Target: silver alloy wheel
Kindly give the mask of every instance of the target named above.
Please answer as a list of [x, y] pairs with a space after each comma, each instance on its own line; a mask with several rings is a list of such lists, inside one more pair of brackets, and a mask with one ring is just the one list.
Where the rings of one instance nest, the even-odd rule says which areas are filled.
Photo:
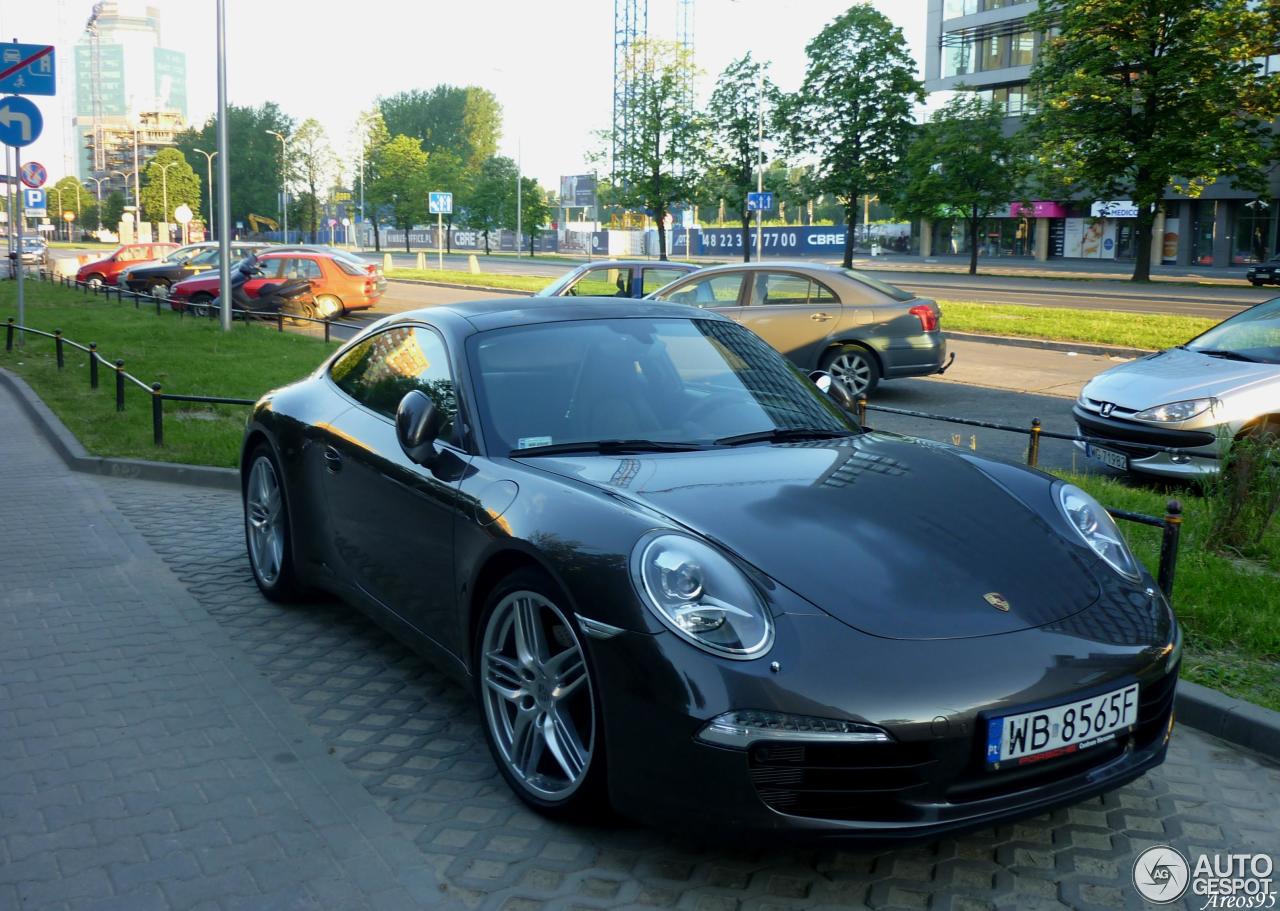
[[842, 353], [833, 360], [828, 369], [833, 379], [841, 383], [855, 397], [864, 394], [870, 385], [872, 369], [865, 355], [854, 353]]
[[150, 287], [150, 294], [154, 297], [164, 300], [168, 298], [170, 293], [170, 287], [168, 283], [162, 282], [157, 282]]
[[268, 588], [279, 579], [283, 563], [285, 534], [283, 519], [283, 500], [276, 472], [269, 458], [260, 455], [253, 464], [247, 486], [245, 507], [250, 556], [254, 571]]
[[590, 767], [596, 737], [594, 695], [581, 644], [565, 614], [544, 596], [532, 591], [516, 591], [505, 597], [491, 612], [481, 643], [480, 670], [486, 721], [507, 770], [532, 794], [544, 800], [561, 801], [576, 792]]

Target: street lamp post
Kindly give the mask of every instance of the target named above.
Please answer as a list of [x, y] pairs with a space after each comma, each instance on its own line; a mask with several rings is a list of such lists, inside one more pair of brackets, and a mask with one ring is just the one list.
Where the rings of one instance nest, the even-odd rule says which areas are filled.
[[133, 132], [134, 146], [133, 150], [134, 154], [134, 168], [132, 172], [134, 181], [134, 203], [139, 209], [138, 215], [141, 216], [140, 187], [140, 175], [139, 144], [138, 140], [139, 134], [138, 128], [134, 128]]
[[266, 130], [266, 132], [278, 138], [282, 144], [281, 171], [282, 207], [283, 241], [288, 244], [288, 207], [289, 197], [287, 183], [287, 137], [276, 131]]
[[97, 211], [98, 230], [102, 230], [101, 209], [102, 203], [101, 186], [102, 182], [109, 179], [110, 175], [106, 177], [90, 177], [87, 179], [95, 181], [96, 187]]
[[[58, 204], [58, 220], [62, 220], [63, 205], [61, 201], [62, 199], [62, 190], [58, 187], [55, 186], [50, 189], [57, 194]], [[69, 231], [69, 225], [68, 228], [68, 241], [70, 240]], [[56, 220], [55, 222], [55, 230], [56, 228]]]
[[228, 165], [229, 135], [227, 117], [226, 44], [226, 0], [216, 0], [217, 101], [216, 132], [217, 151], [220, 155], [219, 166], [219, 280], [220, 324], [223, 331], [231, 331], [232, 299], [230, 264], [231, 251], [230, 242], [230, 206]]
[[213, 202], [214, 201], [212, 160], [218, 153], [216, 150], [211, 153], [198, 148], [192, 150], [205, 156], [207, 160], [208, 188], [209, 209], [208, 216], [208, 225], [211, 236], [213, 229]]
[[[172, 161], [165, 164], [161, 165], [162, 181], [162, 204], [163, 208], [162, 221], [166, 228], [166, 235], [169, 235], [169, 210], [167, 194], [167, 171], [169, 167], [175, 166], [178, 162]], [[166, 240], [170, 240], [172, 236], [166, 236]]]
[[[123, 188], [125, 196], [125, 204], [129, 205], [129, 188], [128, 183], [131, 177], [135, 176], [133, 172], [126, 172], [119, 170], [114, 170], [110, 172], [113, 175], [119, 174], [124, 179]], [[134, 205], [138, 206], [138, 200], [135, 193]]]

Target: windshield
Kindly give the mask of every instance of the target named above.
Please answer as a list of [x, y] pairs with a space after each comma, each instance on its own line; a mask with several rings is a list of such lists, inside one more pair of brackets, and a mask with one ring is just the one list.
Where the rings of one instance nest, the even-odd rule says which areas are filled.
[[815, 436], [857, 432], [857, 425], [785, 359], [752, 333], [733, 322], [694, 318], [627, 319], [623, 318], [536, 324], [483, 332], [468, 342], [483, 431], [492, 455], [561, 444], [622, 440], [711, 446], [727, 438], [776, 430], [814, 431]]
[[1232, 317], [1189, 342], [1185, 347], [1191, 350], [1211, 354], [1235, 356], [1242, 360], [1249, 360], [1264, 363], [1280, 364], [1280, 297], [1255, 306]]
[[193, 259], [204, 251], [209, 249], [204, 247], [187, 247], [178, 249], [171, 251], [158, 262], [166, 264], [181, 264]]

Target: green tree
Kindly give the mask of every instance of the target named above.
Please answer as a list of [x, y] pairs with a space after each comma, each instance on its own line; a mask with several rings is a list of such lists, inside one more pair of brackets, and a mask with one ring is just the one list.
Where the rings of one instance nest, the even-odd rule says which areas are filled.
[[393, 225], [405, 231], [405, 250], [410, 251], [408, 231], [427, 217], [427, 167], [428, 157], [415, 138], [403, 134], [395, 136], [378, 150], [374, 168], [376, 180], [370, 182], [365, 196], [376, 205], [389, 209]]
[[113, 189], [102, 201], [102, 222], [105, 229], [116, 232], [123, 215], [125, 202], [123, 192]]
[[458, 155], [467, 171], [475, 172], [483, 162], [494, 155], [501, 130], [501, 108], [495, 96], [487, 90], [476, 86], [461, 87], [443, 84], [428, 90], [408, 90], [378, 100], [377, 104], [389, 132], [393, 135], [402, 134], [414, 137], [428, 154], [441, 150], [448, 150]]
[[1275, 137], [1270, 125], [1280, 111], [1280, 77], [1265, 75], [1261, 61], [1280, 43], [1280, 5], [1244, 0], [1041, 0], [1040, 9], [1028, 20], [1032, 27], [1047, 32], [1030, 84], [1040, 103], [1029, 124], [1038, 163], [1078, 190], [1102, 198], [1130, 197], [1137, 206], [1135, 281], [1149, 280], [1152, 229], [1168, 185], [1194, 198], [1208, 185], [1227, 176], [1243, 187], [1264, 190], [1264, 169], [1273, 162]]
[[363, 198], [359, 195], [367, 186], [370, 181], [376, 180], [376, 166], [379, 150], [389, 142], [390, 136], [380, 111], [376, 107], [359, 115], [356, 125], [357, 151], [355, 160], [351, 162], [353, 174], [357, 175], [352, 188], [362, 202], [360, 216], [372, 219], [375, 251], [380, 251], [380, 236], [378, 228], [377, 206], [368, 206], [367, 192]]
[[[689, 51], [672, 41], [649, 39], [634, 44], [626, 61], [633, 87], [632, 97], [613, 125], [609, 140], [613, 153], [610, 195], [614, 204], [646, 211], [656, 220], [660, 260], [668, 259], [665, 219], [673, 204], [692, 201], [698, 194], [705, 167], [705, 131], [701, 120], [684, 104], [695, 72]], [[625, 133], [621, 127], [624, 122], [629, 126]]]
[[[258, 107], [229, 105], [227, 113], [229, 140], [228, 161], [231, 223], [246, 221], [250, 213], [275, 217], [280, 213], [281, 173], [281, 143], [268, 130], [288, 135], [293, 131], [293, 120], [281, 112], [274, 103], [268, 102]], [[209, 153], [217, 150], [215, 118], [211, 117], [202, 127], [184, 132], [178, 137], [177, 146], [198, 174], [204, 175], [208, 169], [205, 157], [193, 151], [197, 147]], [[215, 226], [219, 217], [215, 192]], [[216, 189], [218, 159], [214, 163]]]
[[65, 176], [47, 188], [47, 199], [50, 216], [61, 231], [66, 223], [61, 215], [68, 210], [76, 214], [73, 224], [79, 230], [92, 230], [97, 228], [96, 201], [94, 195], [73, 176]]
[[978, 237], [982, 221], [1007, 205], [1021, 189], [1022, 158], [1017, 141], [1004, 133], [1004, 108], [999, 102], [984, 100], [973, 92], [961, 92], [951, 98], [917, 133], [908, 150], [903, 167], [903, 179], [890, 198], [898, 212], [910, 217], [929, 218], [957, 216], [966, 222], [970, 248], [969, 274], [977, 273]]
[[201, 211], [202, 182], [181, 151], [175, 148], [166, 148], [160, 150], [144, 168], [141, 195], [144, 216], [152, 222], [174, 224], [173, 212], [179, 206], [185, 204], [195, 212]]
[[520, 177], [521, 191], [520, 211], [521, 215], [521, 230], [529, 239], [529, 256], [534, 256], [534, 241], [540, 230], [551, 218], [552, 210], [547, 200], [547, 195], [534, 178]]
[[515, 183], [517, 179], [517, 165], [512, 159], [505, 157], [492, 157], [483, 162], [479, 169], [472, 187], [467, 212], [467, 223], [473, 229], [481, 232], [484, 238], [486, 255], [490, 253], [490, 234], [494, 231], [515, 227]]
[[729, 64], [716, 81], [716, 87], [709, 100], [707, 116], [712, 134], [712, 140], [708, 181], [715, 188], [718, 198], [726, 200], [731, 210], [736, 213], [741, 222], [743, 261], [749, 263], [751, 256], [750, 231], [752, 214], [747, 210], [747, 194], [757, 189], [756, 170], [764, 158], [759, 136], [765, 125], [764, 107], [779, 97], [776, 88], [764, 75], [768, 65], [754, 61], [749, 53]]
[[[321, 212], [320, 198], [322, 189], [329, 184], [334, 173], [336, 160], [323, 126], [313, 117], [303, 122], [289, 139], [288, 177], [291, 186], [299, 189], [297, 196], [299, 203], [297, 217], [291, 209], [291, 222], [305, 226], [310, 242], [317, 242]], [[296, 216], [300, 221], [292, 222]]]
[[785, 127], [792, 151], [816, 159], [811, 184], [816, 191], [833, 194], [844, 207], [846, 226], [843, 265], [851, 267], [859, 199], [864, 194], [884, 192], [890, 188], [913, 127], [912, 105], [924, 99], [923, 87], [901, 31], [887, 17], [870, 6], [855, 5], [830, 23], [806, 47], [808, 62], [802, 86], [796, 94], [786, 98], [779, 111], [778, 125]]

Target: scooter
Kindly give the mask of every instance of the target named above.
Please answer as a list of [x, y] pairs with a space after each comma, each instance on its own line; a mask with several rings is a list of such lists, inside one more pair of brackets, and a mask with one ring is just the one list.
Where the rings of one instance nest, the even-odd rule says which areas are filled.
[[[255, 297], [250, 297], [244, 288], [248, 281], [262, 275], [262, 266], [255, 255], [250, 255], [238, 263], [231, 277], [231, 298], [233, 314], [247, 320], [251, 318], [271, 318], [281, 313], [291, 317], [319, 318], [310, 281], [305, 279], [290, 279], [278, 284], [264, 284]], [[216, 297], [206, 304], [190, 306], [195, 314], [213, 316], [221, 312], [221, 297]]]

